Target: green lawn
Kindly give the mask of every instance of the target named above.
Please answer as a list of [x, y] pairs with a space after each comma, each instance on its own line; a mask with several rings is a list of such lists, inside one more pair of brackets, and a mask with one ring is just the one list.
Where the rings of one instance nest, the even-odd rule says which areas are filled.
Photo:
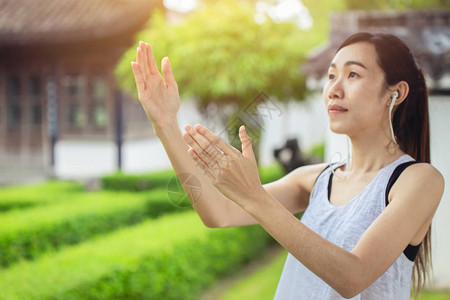
[[[272, 300], [283, 268], [287, 253], [286, 251], [282, 250], [270, 263], [260, 268], [248, 276], [232, 285], [218, 300], [232, 300], [236, 299], [257, 300]], [[419, 295], [418, 300], [450, 300], [450, 291], [424, 291]]]

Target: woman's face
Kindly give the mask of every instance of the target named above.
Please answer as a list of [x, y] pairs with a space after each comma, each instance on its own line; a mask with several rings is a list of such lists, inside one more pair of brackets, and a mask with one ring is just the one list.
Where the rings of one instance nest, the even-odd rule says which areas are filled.
[[333, 132], [346, 134], [350, 137], [362, 134], [370, 134], [384, 129], [388, 123], [388, 97], [384, 83], [385, 74], [376, 61], [377, 55], [373, 45], [366, 42], [360, 42], [358, 43], [346, 46], [338, 51], [331, 63], [328, 72], [328, 80], [323, 90], [323, 96], [329, 117], [330, 121], [330, 128]]

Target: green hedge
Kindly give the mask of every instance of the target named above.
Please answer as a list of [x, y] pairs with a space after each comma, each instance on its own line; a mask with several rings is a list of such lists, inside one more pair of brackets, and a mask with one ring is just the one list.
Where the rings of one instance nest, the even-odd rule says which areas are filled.
[[111, 190], [142, 191], [156, 188], [167, 187], [169, 181], [175, 176], [175, 172], [172, 170], [168, 170], [166, 171], [139, 175], [125, 174], [120, 172], [112, 175], [105, 176], [101, 178], [102, 186], [104, 189]]
[[66, 200], [65, 195], [72, 194], [80, 192], [81, 193], [84, 189], [83, 185], [77, 182], [67, 181], [48, 181], [48, 182], [37, 184], [21, 186], [12, 186], [0, 188], [0, 212], [18, 208], [30, 207], [36, 205], [47, 204], [51, 202], [63, 201]]
[[[73, 183], [69, 183], [65, 186], [61, 182], [54, 185], [43, 185], [35, 187], [35, 199], [48, 197], [51, 191], [65, 199], [51, 205], [39, 206], [27, 209], [5, 212], [1, 215], [0, 238], [0, 266], [8, 266], [21, 259], [32, 259], [47, 251], [59, 248], [64, 245], [79, 243], [97, 234], [107, 232], [119, 227], [137, 223], [148, 217], [157, 217], [165, 212], [183, 211], [179, 207], [185, 207], [189, 205], [188, 200], [184, 199], [185, 203], [178, 203], [177, 207], [168, 199], [166, 187], [148, 192], [143, 193], [119, 192], [108, 191], [75, 193], [69, 194], [68, 190], [77, 191], [82, 188]], [[275, 165], [259, 171], [262, 181], [275, 180], [282, 176], [282, 170], [279, 166]], [[151, 178], [158, 178], [160, 183], [175, 177], [173, 171], [151, 174]], [[50, 191], [44, 193], [46, 187], [51, 187]], [[172, 177], [167, 175], [172, 173]]]
[[[103, 188], [109, 190], [118, 190], [139, 191], [162, 187], [167, 187], [170, 180], [175, 177], [175, 173], [172, 169], [167, 171], [154, 173], [150, 174], [132, 175], [121, 173], [117, 173], [113, 175], [106, 176], [101, 178]], [[259, 169], [260, 176], [262, 183], [274, 181], [280, 178], [284, 175], [282, 167], [278, 164], [274, 164], [274, 165], [263, 167]]]
[[274, 240], [259, 226], [251, 226], [238, 228], [211, 229], [204, 226], [194, 211], [188, 211], [181, 214], [165, 216], [156, 220], [147, 221], [137, 226], [126, 228], [73, 247], [69, 247], [53, 254], [48, 254], [33, 262], [22, 262], [0, 272], [0, 289], [2, 297], [9, 299], [190, 299], [197, 299], [200, 292], [220, 275], [230, 273], [263, 249], [266, 244]]
[[46, 251], [59, 248], [63, 245], [74, 244], [87, 239], [97, 234], [107, 232], [122, 226], [138, 223], [147, 217], [157, 217], [166, 212], [185, 211], [173, 205], [168, 199], [166, 190], [161, 189], [143, 193], [118, 192], [104, 191], [70, 195], [66, 201], [44, 206], [40, 206], [28, 209], [16, 210], [4, 213], [0, 217], [1, 222], [0, 231], [0, 266], [7, 266], [23, 258], [28, 259], [34, 258]]

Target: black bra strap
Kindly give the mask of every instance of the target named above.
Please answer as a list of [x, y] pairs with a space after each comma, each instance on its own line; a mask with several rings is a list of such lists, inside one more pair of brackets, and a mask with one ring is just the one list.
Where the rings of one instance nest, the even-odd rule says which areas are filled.
[[[396, 167], [389, 180], [386, 189], [385, 197], [385, 201], [386, 207], [389, 203], [388, 197], [391, 189], [403, 171], [409, 166], [421, 162], [415, 161], [411, 161], [400, 164]], [[403, 252], [407, 258], [411, 261], [414, 261], [417, 254], [422, 243], [419, 244], [414, 246], [409, 244], [405, 249]]]
[[389, 203], [388, 197], [392, 187], [395, 183], [403, 171], [409, 166], [420, 162], [416, 161], [410, 161], [401, 164], [396, 167], [391, 176], [389, 180], [386, 188], [385, 197], [385, 201], [386, 207]]
[[314, 184], [315, 185], [318, 179], [330, 166], [331, 165], [327, 165], [319, 174], [316, 178]]

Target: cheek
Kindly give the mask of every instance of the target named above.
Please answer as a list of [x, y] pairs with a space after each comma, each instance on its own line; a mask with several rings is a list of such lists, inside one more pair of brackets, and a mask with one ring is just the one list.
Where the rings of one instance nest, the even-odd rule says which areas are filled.
[[323, 101], [325, 104], [325, 106], [327, 106], [328, 100], [328, 84], [324, 85], [324, 86], [322, 90], [322, 97]]

